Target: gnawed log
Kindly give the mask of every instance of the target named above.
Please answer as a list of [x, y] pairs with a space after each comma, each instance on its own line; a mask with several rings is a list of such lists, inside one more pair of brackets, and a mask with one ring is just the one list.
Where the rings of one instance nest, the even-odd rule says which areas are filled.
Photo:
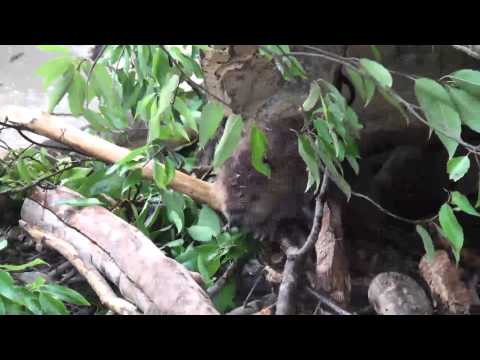
[[[148, 314], [175, 314], [179, 315], [194, 314], [214, 315], [218, 313], [206, 293], [197, 283], [185, 267], [169, 258], [138, 230], [102, 207], [98, 206], [79, 208], [59, 204], [60, 201], [78, 198], [80, 195], [68, 189], [60, 187], [54, 190], [43, 190], [36, 187], [25, 202], [22, 211], [22, 219], [25, 224], [24, 228], [34, 237], [39, 238], [39, 234], [46, 233], [45, 243], [68, 257], [78, 257], [83, 265], [94, 275], [93, 268], [115, 285], [126, 300], [136, 305], [141, 312]], [[87, 276], [87, 278], [98, 295], [98, 281], [94, 287]], [[71, 262], [84, 275], [78, 263]]]
[[330, 295], [339, 305], [348, 306], [350, 302], [351, 284], [348, 263], [343, 244], [343, 231], [341, 219], [341, 209], [338, 203], [331, 198], [325, 203], [321, 230], [315, 245], [316, 255], [316, 289], [321, 289]]
[[472, 303], [472, 295], [461, 278], [461, 274], [459, 269], [450, 259], [446, 251], [440, 250], [434, 253], [432, 260], [429, 260], [426, 255], [422, 259], [419, 265], [420, 273], [429, 286], [433, 296], [438, 302], [441, 310], [453, 314], [468, 314]]
[[[53, 116], [28, 109], [15, 106], [11, 106], [3, 108], [0, 114], [0, 119], [8, 119], [10, 123], [16, 124], [23, 129], [46, 137], [57, 142], [68, 146], [82, 153], [104, 162], [110, 163], [114, 163], [120, 160], [129, 154], [130, 150], [111, 143], [101, 138], [87, 133], [60, 121]], [[221, 206], [222, 202], [221, 195], [213, 185], [209, 183], [187, 175], [177, 170], [175, 176], [169, 186], [174, 190], [190, 196], [195, 200], [205, 203], [214, 209], [221, 210]], [[143, 168], [143, 175], [148, 178], [153, 178], [153, 167], [151, 162]]]

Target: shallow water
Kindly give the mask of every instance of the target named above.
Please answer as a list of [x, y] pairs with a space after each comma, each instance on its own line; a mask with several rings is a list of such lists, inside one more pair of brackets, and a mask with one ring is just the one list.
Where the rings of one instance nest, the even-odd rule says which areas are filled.
[[[50, 59], [59, 55], [52, 53], [47, 53], [39, 50], [33, 45], [0, 45], [0, 111], [6, 106], [14, 105], [28, 108], [34, 110], [46, 111], [48, 104], [48, 96], [46, 91], [42, 85], [42, 78], [36, 74], [37, 68]], [[28, 143], [13, 130], [3, 130], [0, 134], [0, 139], [5, 141], [13, 148], [21, 147]], [[86, 56], [91, 45], [67, 45], [75, 55]], [[83, 119], [68, 117], [61, 117], [61, 120], [69, 123], [75, 126], [82, 126], [87, 122]], [[62, 113], [68, 113], [69, 109], [67, 100], [65, 97], [55, 110], [55, 112]], [[41, 139], [40, 137], [35, 137], [35, 141]]]

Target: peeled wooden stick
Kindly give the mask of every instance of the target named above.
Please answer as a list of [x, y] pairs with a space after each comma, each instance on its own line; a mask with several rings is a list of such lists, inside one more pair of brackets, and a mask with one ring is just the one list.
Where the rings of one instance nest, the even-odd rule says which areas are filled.
[[[117, 287], [123, 298], [133, 304], [144, 314], [167, 314], [184, 315], [188, 314], [207, 315], [214, 315], [218, 313], [207, 294], [183, 265], [168, 257], [148, 238], [140, 231], [104, 208], [99, 206], [77, 208], [61, 203], [67, 200], [82, 198], [78, 193], [62, 187], [51, 190], [35, 188], [23, 204], [21, 215], [24, 228], [36, 238], [43, 236], [45, 243], [61, 252], [76, 267], [81, 261], [87, 267]], [[96, 292], [100, 283], [98, 278], [92, 283], [90, 278], [86, 277]], [[103, 287], [98, 295], [112, 299]], [[77, 257], [79, 261], [73, 262]]]
[[[25, 108], [14, 106], [10, 106], [3, 109], [0, 114], [2, 120], [6, 118], [12, 123], [17, 124], [27, 130], [68, 146], [94, 158], [109, 163], [114, 163], [120, 160], [129, 154], [130, 150], [116, 145], [98, 137], [87, 133], [61, 122], [62, 121], [46, 113], [39, 113]], [[212, 208], [218, 210], [222, 210], [222, 200], [220, 194], [211, 183], [206, 182], [187, 175], [177, 170], [175, 177], [169, 186], [174, 190], [187, 195], [198, 201], [208, 204]], [[153, 168], [151, 162], [144, 167], [143, 171], [144, 177], [153, 178]]]
[[66, 241], [47, 232], [35, 226], [29, 224], [21, 220], [20, 225], [36, 242], [44, 242], [47, 246], [56, 250], [62, 254], [77, 270], [87, 281], [98, 296], [103, 305], [107, 307], [116, 314], [125, 315], [138, 315], [140, 313], [134, 305], [127, 301], [117, 296], [97, 269], [90, 264], [83, 261], [74, 247]]

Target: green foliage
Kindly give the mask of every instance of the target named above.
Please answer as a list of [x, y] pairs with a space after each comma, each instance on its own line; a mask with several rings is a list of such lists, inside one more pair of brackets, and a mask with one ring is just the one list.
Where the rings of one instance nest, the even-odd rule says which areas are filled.
[[223, 118], [224, 113], [224, 109], [222, 105], [218, 103], [211, 102], [206, 104], [203, 110], [199, 126], [199, 146], [204, 147], [207, 143], [215, 134]]
[[225, 130], [215, 150], [213, 164], [214, 168], [218, 168], [222, 166], [225, 161], [230, 158], [237, 146], [240, 141], [243, 127], [244, 123], [241, 117], [236, 115], [233, 115], [228, 118], [226, 123]]
[[448, 92], [442, 85], [431, 79], [422, 78], [415, 81], [415, 90], [417, 98], [424, 112], [431, 127], [435, 132], [446, 148], [450, 159], [453, 158], [458, 146], [458, 140], [461, 134], [461, 120], [450, 97]]
[[[108, 45], [98, 62], [75, 58], [63, 46], [41, 45], [42, 50], [55, 52], [59, 56], [42, 65], [37, 72], [43, 79], [44, 86], [49, 89], [49, 112], [67, 95], [72, 115], [85, 117], [97, 134], [108, 139], [109, 132], [120, 132], [137, 121], [148, 127], [148, 143], [112, 166], [93, 161], [77, 163], [72, 158], [54, 159], [44, 152], [31, 149], [12, 155], [10, 166], [1, 165], [0, 192], [24, 189], [49, 175], [48, 182], [67, 186], [81, 193], [86, 199], [65, 203], [74, 206], [102, 205], [109, 207], [118, 215], [134, 224], [170, 255], [192, 270], [200, 272], [207, 283], [212, 283], [223, 265], [248, 252], [248, 237], [242, 233], [222, 231], [222, 220], [212, 210], [194, 203], [189, 197], [167, 189], [177, 169], [189, 172], [195, 166], [196, 150], [172, 149], [166, 145], [170, 139], [184, 139], [202, 148], [218, 134], [221, 138], [215, 149], [213, 167], [217, 170], [232, 155], [240, 140], [244, 124], [243, 119], [235, 115], [229, 117], [221, 135], [219, 130], [226, 113], [222, 103], [207, 102], [190, 86], [193, 81], [204, 78], [198, 61], [200, 51], [207, 51], [209, 46]], [[310, 92], [302, 105], [306, 124], [298, 136], [298, 151], [305, 163], [308, 174], [307, 190], [319, 189], [323, 172], [327, 170], [331, 179], [349, 199], [351, 195], [350, 185], [344, 180], [343, 167], [345, 160], [358, 175], [360, 156], [357, 143], [362, 125], [357, 115], [337, 89], [326, 81], [310, 79], [300, 63], [292, 54], [288, 45], [263, 45], [259, 52], [267, 59], [273, 61], [285, 80], [309, 80]], [[460, 181], [470, 169], [471, 152], [463, 156], [456, 156], [463, 124], [475, 132], [480, 132], [480, 72], [464, 68], [440, 80], [420, 78], [412, 84], [419, 104], [428, 124], [444, 145], [449, 156], [446, 170], [451, 180]], [[375, 59], [346, 60], [345, 70], [366, 107], [370, 105], [376, 95], [380, 95], [402, 114], [408, 123], [411, 111], [393, 90], [394, 80], [389, 70], [381, 64], [382, 56], [373, 44], [371, 48]], [[465, 195], [453, 191], [449, 203], [442, 206], [438, 217], [441, 229], [450, 242], [458, 262], [463, 244], [463, 230], [455, 215], [457, 210], [473, 216], [480, 215]], [[262, 130], [253, 124], [249, 134], [252, 166], [261, 174], [271, 178], [273, 172], [268, 163], [268, 140]], [[234, 284], [229, 284], [216, 301], [219, 308], [225, 309], [232, 306]], [[62, 308], [51, 293], [44, 293], [38, 303], [53, 311], [62, 312]], [[429, 258], [434, 250], [431, 238], [423, 227], [417, 226]], [[153, 183], [142, 179], [141, 170], [149, 161], [153, 161]], [[93, 99], [98, 103], [98, 111], [92, 108]], [[9, 304], [11, 311], [20, 311], [18, 307]]]
[[39, 277], [32, 283], [25, 285], [17, 285], [9, 272], [14, 271], [22, 271], [35, 266], [47, 264], [44, 261], [37, 259], [26, 264], [18, 265], [0, 265], [0, 315], [27, 315], [31, 314], [38, 315], [65, 315], [70, 314], [64, 303], [68, 303], [83, 306], [91, 305], [84, 297], [74, 290], [61, 286], [53, 284], [47, 284], [43, 278]]
[[428, 260], [432, 261], [435, 251], [435, 247], [434, 249], [433, 241], [430, 235], [426, 229], [422, 226], [417, 224], [416, 229], [417, 233], [421, 236]]
[[314, 126], [310, 135], [300, 134], [298, 139], [299, 153], [306, 164], [309, 178], [306, 191], [313, 186], [318, 190], [321, 182], [321, 171], [327, 169], [330, 178], [349, 199], [352, 191], [343, 176], [342, 162], [346, 159], [357, 174], [359, 170], [357, 160], [359, 156], [356, 141], [362, 126], [353, 110], [349, 107], [345, 98], [334, 86], [322, 80], [321, 86], [312, 84], [309, 96], [303, 106], [304, 110], [308, 110], [305, 114], [307, 121], [308, 127]]
[[447, 164], [447, 171], [451, 180], [456, 182], [464, 177], [465, 175], [468, 171], [470, 167], [470, 160], [468, 156], [462, 156], [464, 157], [459, 157], [450, 159]]
[[268, 163], [265, 162], [268, 150], [268, 140], [262, 130], [258, 128], [255, 124], [252, 124], [250, 135], [250, 141], [251, 157], [252, 165], [255, 170], [267, 177], [271, 177], [271, 169]]
[[464, 243], [464, 235], [463, 230], [454, 213], [452, 209], [448, 204], [444, 204], [440, 210], [439, 215], [439, 219], [442, 231], [450, 243], [457, 263], [460, 261], [460, 253]]

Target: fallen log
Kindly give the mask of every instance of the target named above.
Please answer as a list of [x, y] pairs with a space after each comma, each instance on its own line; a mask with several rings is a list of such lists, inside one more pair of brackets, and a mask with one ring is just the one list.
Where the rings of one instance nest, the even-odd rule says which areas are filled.
[[[60, 186], [54, 190], [42, 190], [37, 186], [25, 201], [21, 214], [24, 229], [34, 238], [43, 240], [46, 245], [54, 248], [66, 257], [88, 281], [104, 303], [113, 311], [123, 313], [135, 313], [134, 308], [127, 306], [128, 302], [134, 304], [144, 314], [198, 315], [213, 315], [218, 314], [207, 294], [198, 284], [184, 266], [169, 258], [137, 229], [104, 208], [99, 206], [76, 208], [58, 203], [62, 201], [77, 198], [81, 195]], [[126, 301], [119, 301], [106, 286], [106, 282], [99, 279], [99, 273], [116, 286]]]
[[[53, 116], [46, 113], [39, 113], [33, 110], [15, 106], [11, 106], [3, 108], [0, 114], [0, 119], [5, 119], [23, 129], [48, 138], [101, 161], [109, 163], [114, 163], [122, 159], [130, 153], [130, 150], [107, 141], [99, 137], [89, 134], [81, 130], [60, 121]], [[198, 201], [207, 204], [212, 208], [218, 210], [222, 210], [222, 202], [221, 193], [217, 190], [213, 184], [206, 182], [185, 174], [176, 170], [175, 177], [169, 186], [174, 190], [187, 195]], [[151, 162], [143, 168], [143, 175], [148, 178], [153, 178], [153, 167]]]

